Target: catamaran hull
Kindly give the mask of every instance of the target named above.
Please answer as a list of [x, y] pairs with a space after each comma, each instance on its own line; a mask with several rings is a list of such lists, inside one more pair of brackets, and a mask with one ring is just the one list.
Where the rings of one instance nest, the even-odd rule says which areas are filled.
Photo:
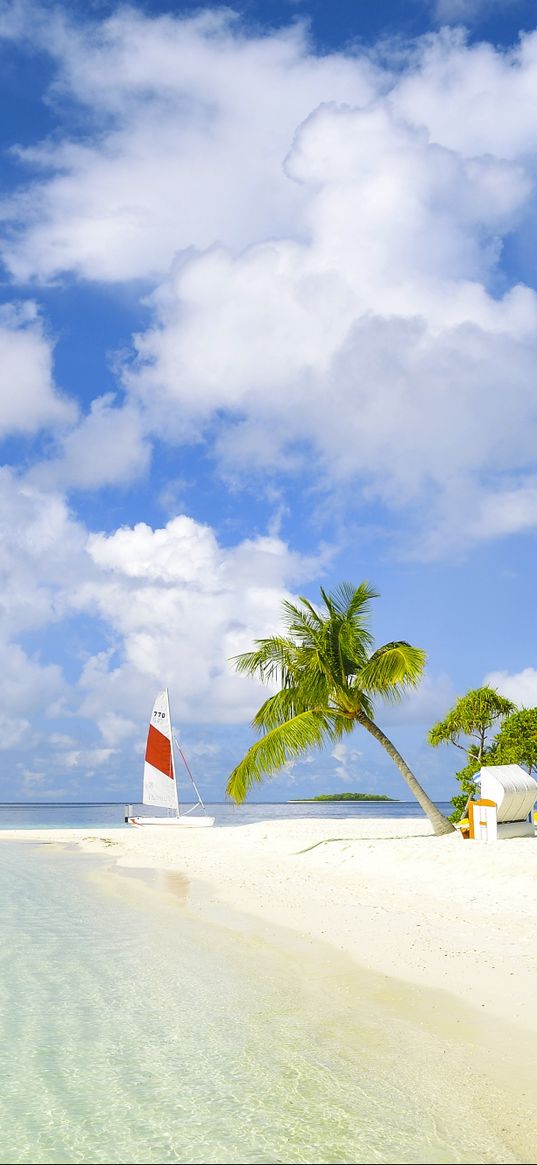
[[184, 827], [195, 828], [208, 827], [214, 825], [215, 817], [194, 817], [186, 815], [180, 815], [177, 817], [164, 817], [134, 816], [125, 818], [126, 823], [135, 826], [151, 826]]

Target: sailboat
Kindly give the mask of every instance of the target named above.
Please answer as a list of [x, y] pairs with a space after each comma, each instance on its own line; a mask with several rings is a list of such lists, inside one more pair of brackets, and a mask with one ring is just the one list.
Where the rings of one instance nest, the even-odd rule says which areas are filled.
[[[134, 826], [156, 825], [169, 826], [206, 827], [213, 825], [215, 819], [206, 814], [194, 816], [194, 812], [198, 807], [205, 811], [205, 806], [182, 750], [173, 732], [170, 710], [169, 694], [167, 688], [156, 696], [149, 724], [144, 766], [142, 801], [144, 805], [161, 806], [175, 811], [171, 816], [125, 816], [125, 822]], [[177, 749], [197, 797], [197, 801], [184, 813], [180, 812], [175, 760], [174, 745]]]

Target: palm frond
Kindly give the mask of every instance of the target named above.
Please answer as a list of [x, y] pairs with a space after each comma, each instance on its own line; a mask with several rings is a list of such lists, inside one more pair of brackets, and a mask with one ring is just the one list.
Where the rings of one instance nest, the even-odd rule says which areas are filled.
[[282, 769], [286, 763], [296, 759], [311, 749], [323, 747], [338, 738], [343, 729], [339, 726], [337, 714], [326, 710], [308, 710], [275, 727], [252, 746], [230, 775], [225, 792], [238, 803], [244, 801], [250, 789], [254, 783]]
[[258, 710], [252, 721], [252, 726], [259, 731], [266, 732], [291, 719], [299, 712], [306, 710], [311, 706], [307, 700], [301, 699], [300, 691], [295, 686], [285, 688], [268, 698]]
[[372, 694], [378, 694], [391, 701], [397, 701], [402, 695], [405, 689], [417, 686], [421, 678], [426, 659], [426, 652], [403, 641], [395, 641], [387, 644], [375, 651], [356, 678], [356, 686], [363, 690]]
[[374, 642], [368, 626], [370, 616], [369, 602], [377, 593], [365, 582], [356, 587], [349, 583], [343, 583], [330, 594], [320, 589], [328, 612], [324, 625], [323, 648], [331, 662], [337, 682], [341, 683], [361, 669], [367, 661]]
[[282, 606], [284, 610], [285, 625], [289, 636], [299, 642], [313, 645], [324, 621], [306, 599], [299, 600], [304, 604], [303, 609], [286, 600], [283, 601]]
[[347, 620], [352, 620], [361, 615], [365, 622], [369, 617], [369, 604], [372, 599], [379, 597], [379, 593], [364, 580], [357, 588], [349, 582], [344, 582], [338, 585], [329, 595], [321, 588], [321, 593], [328, 608], [329, 603], [333, 612]]
[[254, 716], [251, 724], [259, 731], [266, 731], [305, 710], [317, 708], [329, 707], [331, 687], [323, 673], [316, 667], [309, 668], [301, 665], [289, 677], [289, 682], [276, 693], [268, 698]]
[[264, 682], [270, 682], [281, 679], [285, 682], [285, 677], [291, 668], [296, 654], [296, 647], [292, 641], [280, 636], [276, 636], [261, 640], [256, 640], [256, 650], [240, 654], [232, 658], [237, 671], [241, 674], [256, 676]]
[[[308, 613], [309, 620], [311, 626], [320, 627], [323, 621], [320, 613], [305, 596], [300, 596], [300, 602]], [[302, 615], [305, 613], [298, 608], [293, 609]], [[288, 608], [292, 608], [291, 603]]]

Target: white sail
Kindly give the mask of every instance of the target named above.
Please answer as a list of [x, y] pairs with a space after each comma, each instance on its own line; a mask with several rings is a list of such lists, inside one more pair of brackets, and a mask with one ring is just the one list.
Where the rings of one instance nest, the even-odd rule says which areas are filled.
[[[167, 688], [156, 697], [151, 716], [145, 756], [142, 800], [144, 804], [161, 806], [175, 810], [175, 816], [133, 816], [129, 806], [124, 822], [134, 826], [185, 826], [201, 828], [214, 825], [215, 818], [206, 814], [205, 807], [194, 779], [179, 743], [175, 742], [197, 797], [196, 803], [188, 808], [182, 815], [179, 811], [179, 803], [174, 755], [174, 738], [171, 719], [168, 692]], [[203, 816], [196, 816], [195, 811], [199, 808], [203, 810]]]
[[143, 785], [143, 804], [162, 806], [178, 811], [178, 801], [175, 768], [174, 763], [172, 730], [168, 694], [167, 688], [158, 694], [154, 704], [150, 720], [145, 757]]

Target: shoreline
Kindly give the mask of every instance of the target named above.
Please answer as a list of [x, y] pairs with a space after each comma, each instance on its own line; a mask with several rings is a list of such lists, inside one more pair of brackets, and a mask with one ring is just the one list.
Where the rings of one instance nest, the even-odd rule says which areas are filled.
[[120, 867], [174, 871], [189, 879], [191, 907], [217, 917], [224, 905], [269, 925], [285, 927], [312, 941], [320, 940], [352, 958], [360, 967], [416, 985], [443, 991], [497, 1019], [537, 1033], [537, 1011], [534, 1004], [537, 981], [537, 953], [534, 940], [537, 899], [537, 839], [512, 839], [489, 846], [464, 842], [457, 834], [435, 839], [428, 822], [417, 819], [326, 819], [276, 821], [198, 831], [162, 831], [158, 828], [86, 828], [1, 830], [0, 840], [80, 846], [84, 852], [108, 854]]
[[[534, 1038], [501, 1021], [492, 1024], [486, 1014], [442, 991], [429, 990], [402, 981], [395, 965], [385, 975], [369, 971], [332, 944], [263, 918], [261, 912], [242, 913], [229, 904], [228, 896], [215, 894], [214, 883], [186, 875], [157, 852], [146, 852], [143, 861], [133, 850], [118, 861], [118, 836], [141, 839], [142, 830], [104, 831], [27, 831], [23, 838], [7, 837], [11, 866], [32, 866], [37, 851], [64, 884], [68, 898], [79, 877], [95, 884], [99, 913], [109, 911], [104, 898], [118, 911], [109, 939], [119, 958], [124, 938], [121, 920], [124, 916], [127, 934], [143, 935], [140, 957], [151, 949], [167, 981], [183, 982], [181, 968], [196, 965], [196, 982], [215, 975], [216, 996], [226, 983], [224, 1011], [217, 1002], [215, 1020], [218, 1033], [223, 1016], [226, 1027], [251, 1008], [247, 1029], [253, 1066], [263, 1062], [264, 1040], [275, 1050], [268, 1078], [284, 1069], [285, 1087], [294, 1081], [303, 1100], [304, 1081], [310, 1081], [310, 1099], [320, 1119], [341, 1112], [344, 1131], [350, 1119], [352, 1151], [334, 1156], [314, 1153], [287, 1157], [283, 1144], [275, 1144], [268, 1160], [370, 1160], [371, 1136], [384, 1144], [383, 1160], [475, 1161], [475, 1145], [479, 1145], [479, 1161], [523, 1165], [534, 1160], [534, 1133], [528, 1117], [533, 1102]], [[244, 844], [234, 855], [246, 878], [251, 871]], [[239, 1151], [209, 1160], [244, 1160]], [[310, 1144], [311, 1131], [306, 1123], [301, 1144]], [[230, 857], [229, 839], [215, 848]], [[102, 948], [99, 965], [108, 966], [108, 956]], [[293, 1134], [294, 1118], [291, 1100], [289, 1129]], [[259, 837], [248, 842], [256, 847], [259, 865]], [[288, 840], [280, 839], [280, 851], [288, 849]], [[54, 943], [55, 924], [48, 931]], [[91, 952], [91, 928], [86, 928]]]

